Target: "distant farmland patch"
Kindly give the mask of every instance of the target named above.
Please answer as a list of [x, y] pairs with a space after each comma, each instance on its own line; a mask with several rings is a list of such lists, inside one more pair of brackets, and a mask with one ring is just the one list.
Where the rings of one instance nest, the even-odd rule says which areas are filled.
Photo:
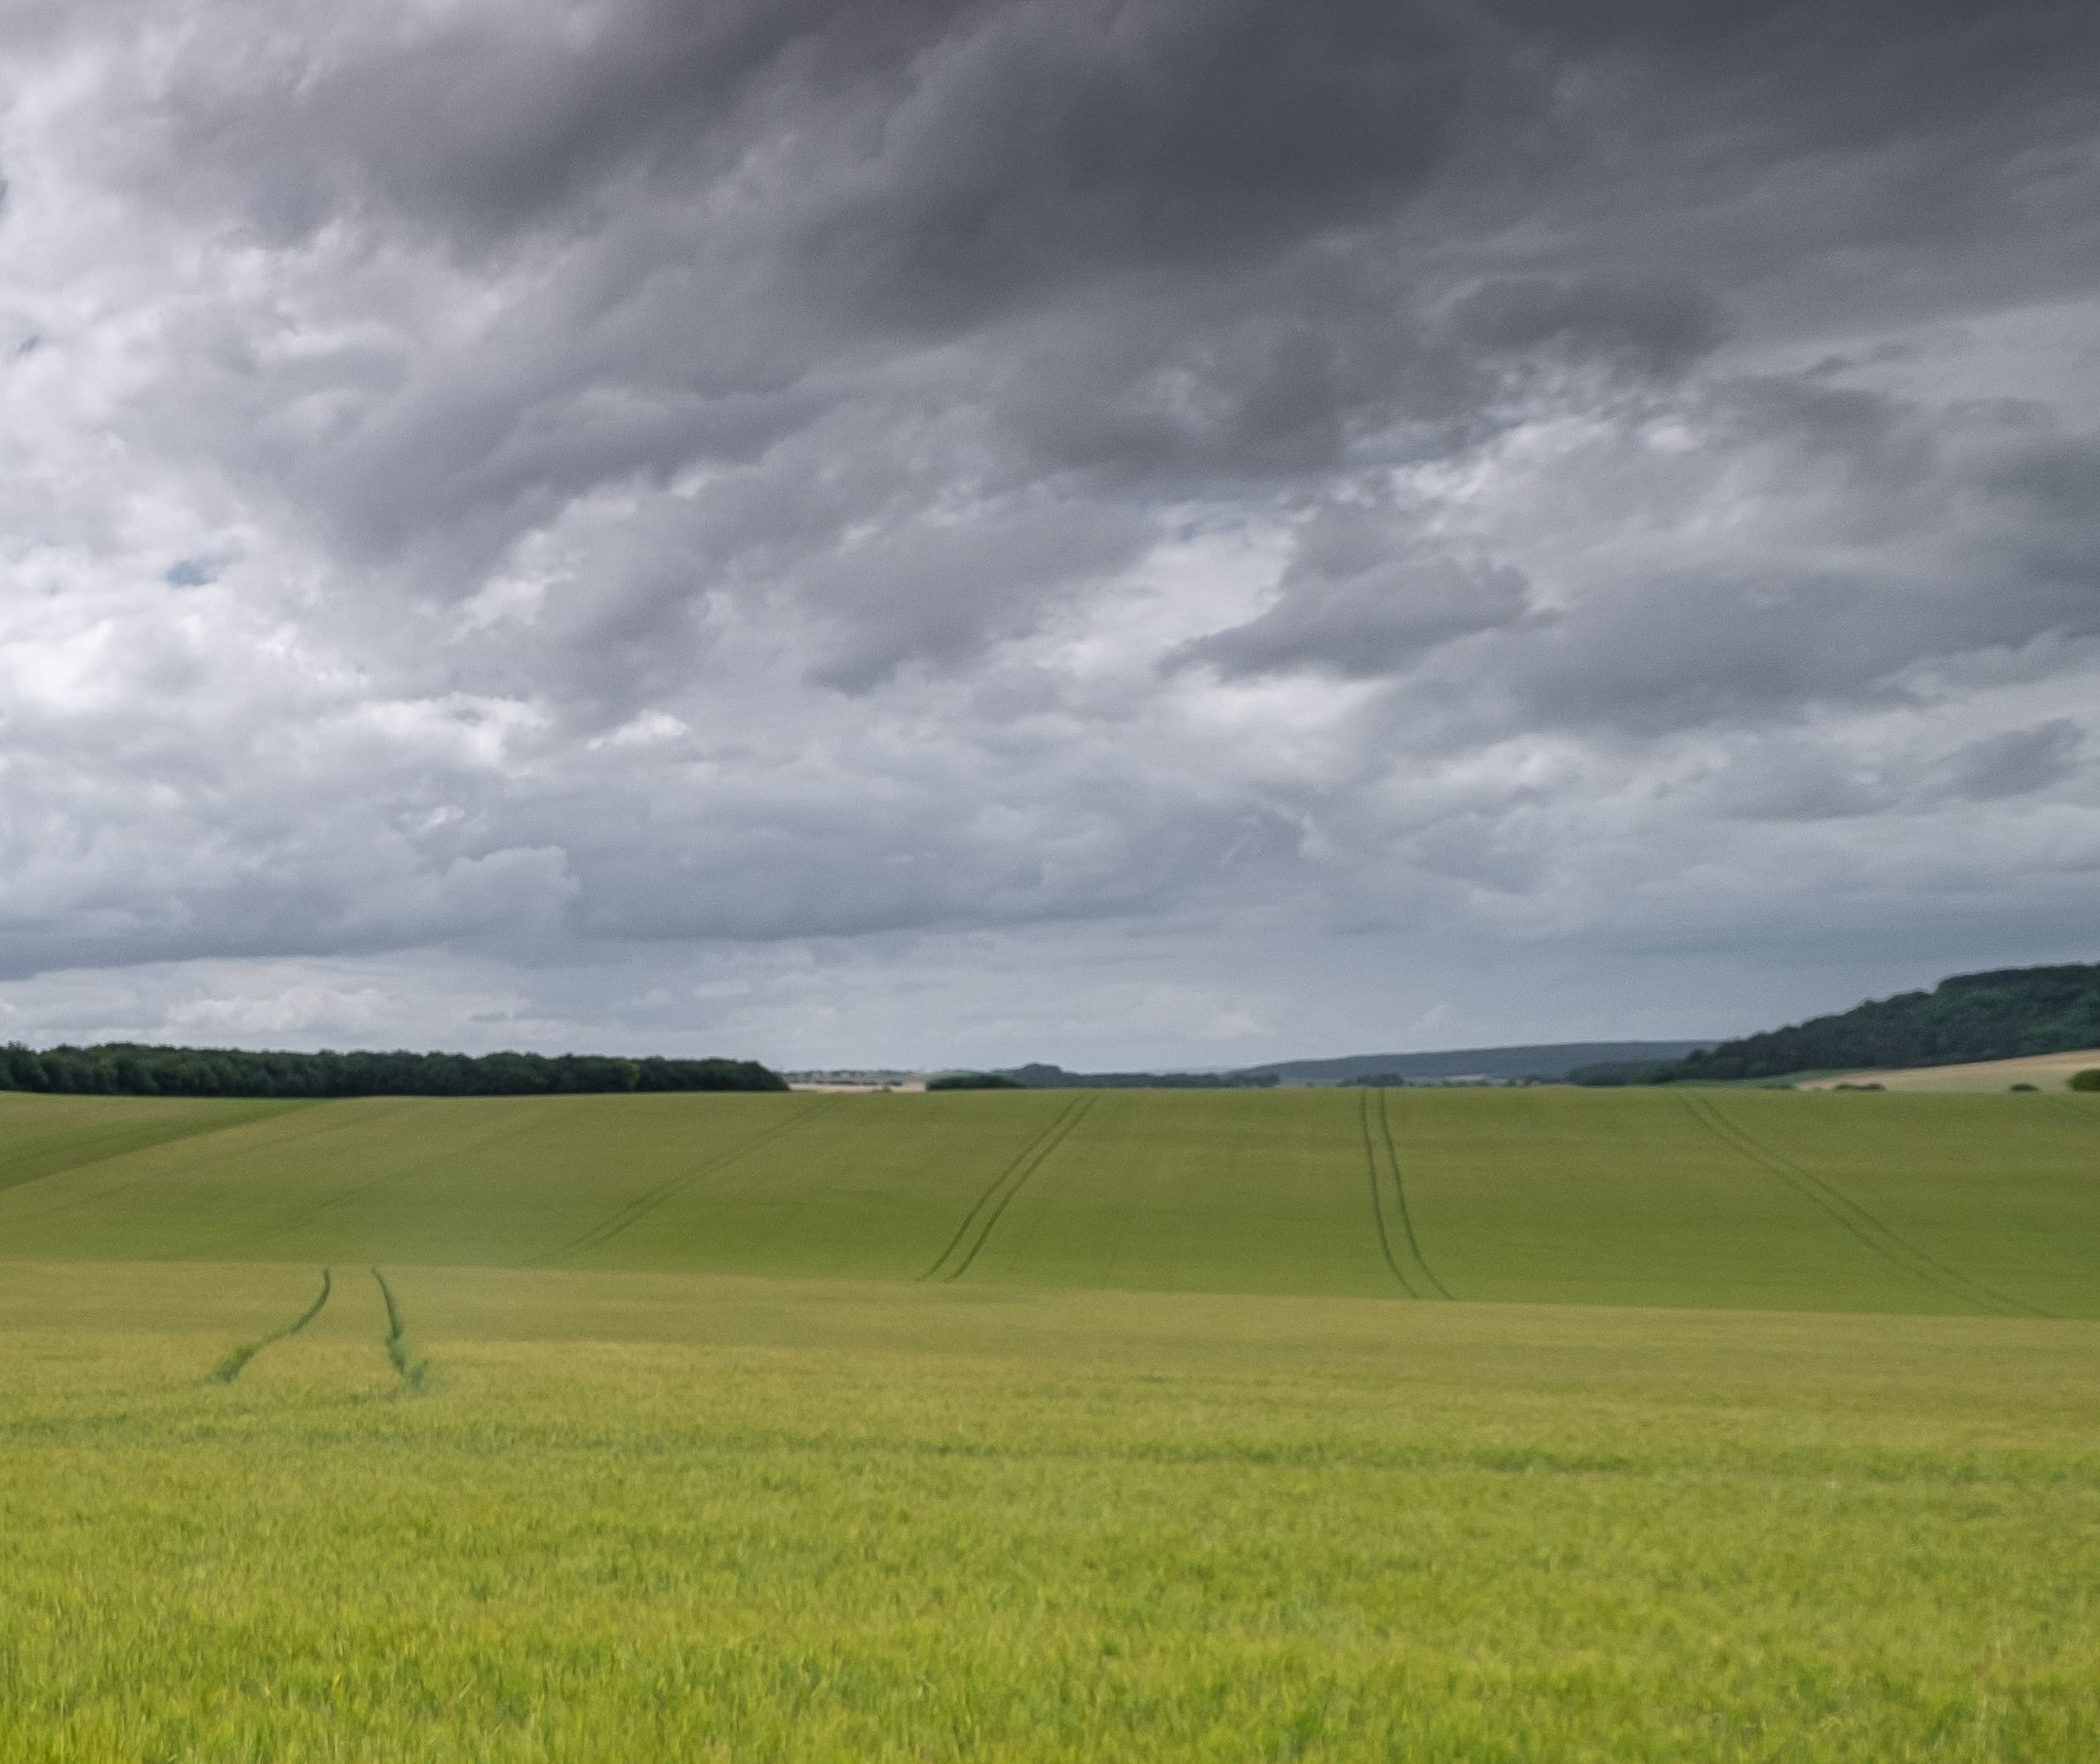
[[2051, 1054], [1968, 1064], [1857, 1071], [1802, 1081], [1796, 1088], [1811, 1091], [1873, 1083], [1891, 1091], [1985, 1093], [2005, 1091], [2016, 1083], [2026, 1083], [2044, 1091], [2064, 1091], [2071, 1078], [2079, 1071], [2100, 1068], [2100, 1048], [2080, 1051]]

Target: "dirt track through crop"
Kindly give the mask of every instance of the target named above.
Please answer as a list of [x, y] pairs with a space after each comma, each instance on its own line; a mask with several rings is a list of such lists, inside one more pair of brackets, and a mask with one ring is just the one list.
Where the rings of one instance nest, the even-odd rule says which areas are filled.
[[[1406, 1197], [1405, 1186], [1383, 1090], [1367, 1086], [1362, 1092], [1359, 1113], [1373, 1213], [1382, 1257], [1397, 1282], [1410, 1298], [1452, 1299], [1453, 1296], [1432, 1271], [1422, 1254]], [[1394, 1217], [1401, 1233], [1396, 1253], [1393, 1232], [1389, 1226], [1384, 1192], [1387, 1180], [1391, 1184]], [[1377, 1131], [1374, 1138], [1372, 1125], [1374, 1096]]]
[[706, 1159], [637, 1196], [599, 1223], [556, 1248], [532, 1260], [527, 1265], [543, 1266], [596, 1249], [623, 1232], [694, 1183], [789, 1133], [823, 1110], [825, 1105], [820, 1101], [725, 1150]]
[[292, 1322], [250, 1343], [236, 1346], [216, 1367], [212, 1376], [222, 1384], [232, 1384], [259, 1352], [269, 1346], [300, 1332], [317, 1317], [328, 1301], [332, 1290], [332, 1268], [323, 1268], [319, 1293], [308, 1307]]
[[941, 1254], [919, 1278], [924, 1280], [959, 1279], [976, 1257], [1005, 1208], [1028, 1180], [1078, 1124], [1096, 1100], [1092, 1094], [1085, 1094], [1069, 1105], [1009, 1164], [981, 1194]]
[[1680, 1098], [1689, 1112], [1715, 1136], [1778, 1178], [1822, 1211], [1865, 1247], [1921, 1282], [1965, 1304], [2011, 1315], [2046, 1317], [2047, 1313], [1959, 1272], [1911, 1243], [1831, 1183], [1767, 1145], [1726, 1116], [1710, 1098], [1684, 1093]]

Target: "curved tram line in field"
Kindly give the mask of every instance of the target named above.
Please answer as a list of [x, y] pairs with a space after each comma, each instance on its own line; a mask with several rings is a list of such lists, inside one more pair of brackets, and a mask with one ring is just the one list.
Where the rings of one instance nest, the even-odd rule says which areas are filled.
[[544, 1266], [594, 1250], [620, 1235], [698, 1180], [720, 1169], [788, 1133], [822, 1111], [826, 1105], [821, 1100], [720, 1153], [704, 1159], [632, 1199], [594, 1226], [556, 1248], [531, 1260], [527, 1265]]
[[1041, 1165], [1077, 1126], [1095, 1102], [1097, 1094], [1087, 1092], [1071, 1103], [1005, 1167], [979, 1198], [938, 1256], [919, 1278], [923, 1280], [959, 1279], [976, 1259], [1009, 1203]]
[[[1362, 1090], [1359, 1112], [1372, 1204], [1382, 1257], [1399, 1284], [1410, 1298], [1454, 1298], [1430, 1269], [1420, 1249], [1406, 1200], [1404, 1183], [1382, 1088], [1366, 1087]], [[1395, 1212], [1402, 1233], [1398, 1254], [1388, 1224], [1383, 1188], [1389, 1179], [1391, 1187]], [[1371, 1118], [1375, 1095], [1378, 1133], [1375, 1142]]]
[[229, 1384], [237, 1379], [250, 1362], [265, 1347], [298, 1333], [317, 1317], [329, 1299], [332, 1284], [332, 1268], [323, 1268], [319, 1293], [310, 1306], [292, 1322], [250, 1343], [236, 1346], [214, 1369], [212, 1376], [218, 1383]]
[[389, 1358], [405, 1389], [421, 1394], [430, 1388], [430, 1368], [428, 1360], [418, 1355], [408, 1339], [394, 1291], [380, 1269], [375, 1265], [370, 1270], [382, 1295], [389, 1327], [384, 1345]]
[[1679, 1098], [1695, 1120], [1725, 1144], [1776, 1177], [1816, 1207], [1869, 1250], [1924, 1284], [1964, 1304], [2008, 1315], [2048, 1317], [2050, 1314], [1964, 1274], [1913, 1245], [1828, 1181], [1760, 1141], [1725, 1115], [1711, 1098], [1681, 1092]]

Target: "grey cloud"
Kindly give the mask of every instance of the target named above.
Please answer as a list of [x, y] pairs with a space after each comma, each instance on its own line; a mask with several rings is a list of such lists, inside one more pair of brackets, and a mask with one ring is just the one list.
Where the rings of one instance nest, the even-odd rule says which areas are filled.
[[2008, 651], [2054, 636], [2100, 633], [2100, 606], [2016, 576], [1999, 577], [1997, 608], [1983, 605], [1966, 581], [1916, 583], [1873, 575], [1773, 570], [1748, 578], [1710, 574], [1656, 576], [1560, 619], [1527, 653], [1498, 656], [1519, 716], [1639, 733], [1789, 719], [1811, 707], [1906, 702], [1915, 696], [1911, 670], [1989, 650]]
[[1878, 743], [1861, 748], [1839, 737], [1783, 734], [1740, 749], [1708, 786], [1712, 799], [1725, 815], [1749, 820], [1811, 821], [1848, 820], [1897, 813], [1935, 816], [1969, 803], [2007, 802], [2050, 789], [2075, 777], [2085, 731], [2073, 719], [2058, 716], [2030, 726], [2003, 730], [1937, 752]]
[[[1370, 1025], [1398, 974], [1443, 951], [1466, 976], [1544, 950], [1594, 986], [1662, 941], [1799, 963], [1804, 924], [1884, 925], [1876, 950], [1974, 967], [2066, 935], [2099, 853], [2078, 710], [2100, 668], [2100, 376], [2089, 352], [2100, 262], [2100, 14], [2074, 5], [1366, 0], [763, 0], [278, 8], [265, 36], [238, 8], [31, 4], [0, 18], [7, 189], [0, 346], [27, 338], [0, 422], [0, 932], [10, 970], [237, 960], [259, 976], [314, 963], [328, 1011], [360, 1011], [346, 964], [439, 949], [480, 966], [460, 997], [669, 1032], [693, 997], [637, 1005], [606, 964], [714, 972], [714, 942], [817, 1011], [832, 970], [871, 988], [841, 1020], [881, 1017], [908, 960], [838, 953], [916, 935], [1115, 974], [1134, 925], [1207, 978], [1159, 1017], [1190, 1048], [1218, 1021], [1324, 1008], [1296, 981], [1233, 1004], [1235, 966], [1324, 974]], [[566, 1004], [500, 976], [563, 973]], [[1385, 980], [1340, 949], [1380, 937]], [[137, 996], [196, 1004], [164, 975]]]
[[373, 953], [447, 940], [489, 943], [514, 950], [556, 935], [577, 887], [560, 849], [510, 848], [432, 863], [382, 834], [376, 849], [357, 850], [341, 844], [299, 854], [305, 862], [279, 862], [275, 875], [169, 875], [156, 887], [106, 875], [79, 892], [58, 911], [13, 913], [0, 935], [0, 976], [17, 978], [69, 966], [116, 966], [220, 956], [286, 956]]
[[1242, 312], [1213, 325], [1146, 325], [1117, 313], [1096, 336], [1061, 337], [1033, 350], [1002, 413], [1019, 438], [1051, 463], [1159, 482], [1195, 476], [1262, 476], [1312, 471], [1334, 464], [1345, 437], [1348, 408], [1382, 390], [1351, 380], [1344, 340], [1327, 327], [1288, 309], [1282, 313]]
[[828, 0], [740, 0], [697, 8], [668, 0], [626, 0], [582, 18], [556, 7], [484, 7], [368, 35], [321, 29], [318, 7], [290, 55], [252, 54], [231, 64], [203, 52], [173, 96], [178, 139], [189, 158], [252, 165], [258, 218], [277, 232], [308, 233], [346, 206], [375, 198], [421, 218], [463, 242], [483, 243], [520, 228], [577, 223], [573, 210], [613, 179], [635, 174], [704, 180], [735, 165], [737, 105], [767, 79], [823, 87], [892, 77], [968, 6], [961, 0], [894, 0], [877, 8]]
[[1790, 743], [1773, 748], [1768, 746], [1732, 766], [1714, 793], [1725, 813], [1750, 821], [1820, 821], [1850, 819], [1888, 812], [1902, 801], [1902, 789], [1883, 770], [1825, 747]]
[[1658, 278], [1644, 283], [1596, 276], [1492, 277], [1464, 291], [1445, 316], [1453, 337], [1496, 354], [1547, 354], [1574, 361], [1619, 364], [1641, 374], [1678, 372], [1716, 347], [1725, 327], [1714, 296], [1694, 286]]
[[2031, 445], [2018, 447], [1982, 475], [1983, 488], [1991, 494], [2026, 504], [2031, 514], [2075, 528], [2087, 528], [2100, 519], [2100, 437], [2082, 436], [2037, 437]]
[[2022, 796], [2045, 788], [2073, 775], [2083, 740], [2083, 729], [2067, 718], [2056, 718], [2028, 728], [2005, 731], [1969, 743], [1947, 758], [1942, 768], [1946, 791], [1969, 801], [1993, 801]]
[[1365, 0], [1324, 0], [1282, 8], [1257, 0], [1162, 0], [1136, 7], [1088, 3], [1015, 6], [922, 64], [913, 88], [886, 122], [882, 153], [807, 241], [811, 265], [878, 315], [909, 323], [957, 322], [1013, 301], [1139, 263], [1205, 265], [1320, 228], [1372, 217], [1412, 191], [1437, 164], [1465, 93], [1459, 34], [1430, 9]]
[[795, 590], [826, 617], [833, 638], [810, 669], [814, 682], [847, 691], [865, 691], [909, 662], [950, 667], [979, 653], [991, 642], [1033, 629], [1045, 600], [1068, 583], [1103, 581], [1114, 566], [1128, 563], [1146, 538], [1145, 525], [1126, 513], [1045, 501], [1038, 506], [1001, 509], [961, 528], [919, 523], [824, 555], [795, 574]]
[[1471, 634], [1522, 627], [1532, 619], [1530, 586], [1520, 573], [1506, 565], [1452, 557], [1419, 541], [1392, 513], [1344, 507], [1326, 512], [1301, 532], [1276, 605], [1248, 624], [1185, 644], [1167, 658], [1169, 667], [1207, 667], [1228, 679], [1305, 668], [1358, 680], [1403, 672], [1431, 650]]
[[[2037, 412], [1984, 408], [1953, 413], [1866, 392], [1769, 378], [1722, 385], [1670, 409], [1678, 437], [1668, 453], [1638, 449], [1658, 490], [1622, 514], [1618, 532], [1576, 583], [1564, 583], [1549, 617], [1438, 660], [1443, 690], [1482, 711], [1498, 703], [1506, 726], [1559, 726], [1654, 736], [1671, 730], [1788, 721], [1815, 708], [1912, 702], [1930, 673], [1987, 656], [2060, 653], [2100, 637], [2100, 570], [2094, 566], [2095, 513], [2055, 494], [2045, 516], [2033, 507], [2038, 466], [2050, 486], [2081, 467], [2079, 452], [2033, 433]], [[1578, 459], [1545, 508], [1563, 510], [1591, 484]], [[1528, 566], [1551, 554], [1550, 529], [1511, 545], [1511, 556]], [[1627, 455], [1607, 449], [1603, 457], [1623, 471]]]

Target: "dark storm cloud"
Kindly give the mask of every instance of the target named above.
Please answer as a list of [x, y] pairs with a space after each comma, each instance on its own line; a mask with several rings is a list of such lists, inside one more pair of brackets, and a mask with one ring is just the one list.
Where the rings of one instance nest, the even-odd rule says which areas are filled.
[[170, 108], [183, 147], [228, 170], [242, 167], [260, 218], [275, 231], [310, 232], [350, 207], [377, 200], [474, 247], [519, 230], [580, 224], [576, 210], [613, 180], [637, 176], [700, 183], [736, 164], [740, 107], [771, 84], [808, 85], [813, 95], [889, 79], [972, 8], [957, 0], [890, 0], [872, 7], [844, 0], [728, 0], [699, 7], [670, 0], [632, 0], [585, 12], [541, 4], [426, 15], [401, 8], [397, 29], [329, 33], [313, 9], [310, 31], [227, 60], [214, 33], [201, 33]]
[[1601, 936], [1635, 899], [1648, 925], [1799, 925], [1802, 888], [1850, 901], [1986, 896], [1947, 853], [1988, 846], [2003, 859], [1999, 920], [2055, 925], [2088, 850], [2092, 673], [2100, 656], [2100, 12], [2040, 0], [597, 0], [274, 7], [268, 31], [227, 0], [168, 8], [21, 4], [6, 17], [0, 323], [12, 399], [0, 425], [0, 530], [8, 534], [0, 946], [15, 968], [212, 958], [338, 959], [440, 944], [512, 962], [610, 945], [1148, 921], [1226, 949], [1206, 913], [1436, 926], [1447, 939]]
[[[861, 7], [785, 0], [699, 9], [636, 1], [577, 17], [537, 7], [449, 12], [418, 30], [335, 30], [232, 58], [204, 31], [179, 63], [168, 102], [177, 165], [217, 164], [216, 188], [278, 229], [421, 227], [451, 245], [542, 254], [528, 294], [461, 356], [338, 361], [343, 416], [292, 455], [301, 495], [349, 538], [432, 553], [427, 581], [461, 581], [592, 486], [763, 456], [787, 436], [856, 406], [881, 423], [927, 395], [987, 413], [974, 472], [998, 482], [1058, 469], [1282, 479], [1332, 469], [1370, 437], [1433, 455], [1475, 445], [1515, 414], [1511, 397], [1577, 362], [1648, 374], [1678, 372], [1713, 347], [1733, 288], [1701, 285], [1697, 248], [1725, 223], [1730, 254], [1767, 275], [1790, 253], [1815, 268], [1821, 188], [1776, 205], [1760, 187], [1841, 147], [1875, 175], [1849, 193], [1845, 246], [1899, 252], [1915, 234], [1992, 229], [1989, 204], [1944, 214], [1945, 154], [1995, 176], [2064, 129], [2057, 111], [2092, 113], [2045, 51], [2079, 51], [2091, 29], [2066, 8], [1482, 7], [1249, 0]], [[945, 339], [965, 356], [900, 382], [913, 339]], [[1614, 165], [1645, 132], [1675, 134], [1665, 164]], [[942, 484], [974, 470], [944, 457], [918, 461]], [[926, 481], [875, 490], [924, 499]]]
[[1435, 168], [1469, 93], [1462, 35], [1436, 10], [1358, 0], [1280, 7], [1261, 0], [1162, 0], [1138, 7], [1090, 3], [1017, 6], [927, 58], [918, 80], [885, 120], [882, 147], [804, 242], [816, 273], [875, 314], [909, 325], [953, 324], [1134, 265], [1207, 269], [1275, 245], [1385, 213]]

